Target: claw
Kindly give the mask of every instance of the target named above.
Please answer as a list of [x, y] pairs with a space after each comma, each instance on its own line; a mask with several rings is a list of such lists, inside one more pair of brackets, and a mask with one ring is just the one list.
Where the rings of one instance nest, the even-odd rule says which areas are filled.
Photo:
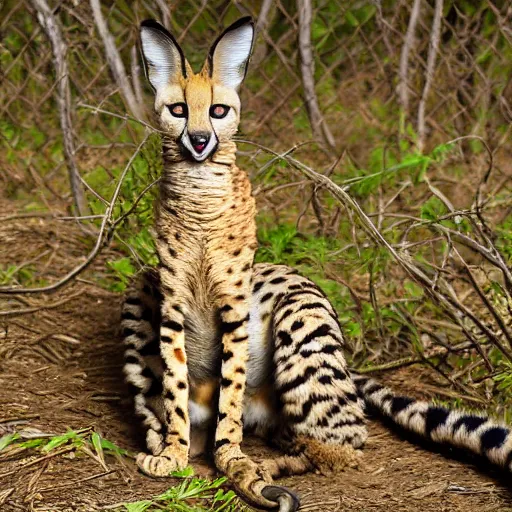
[[263, 497], [278, 504], [279, 508], [279, 512], [296, 512], [300, 505], [300, 501], [298, 496], [293, 492], [285, 487], [277, 486], [265, 486], [261, 492]]

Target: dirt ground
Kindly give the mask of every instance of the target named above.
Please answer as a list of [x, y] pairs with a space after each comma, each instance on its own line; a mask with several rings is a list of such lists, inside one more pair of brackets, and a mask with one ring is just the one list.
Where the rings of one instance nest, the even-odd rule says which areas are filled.
[[[116, 331], [119, 315], [120, 296], [102, 289], [93, 281], [104, 272], [104, 260], [110, 256], [106, 251], [80, 278], [53, 294], [3, 297], [0, 302], [0, 435], [19, 429], [36, 428], [46, 433], [58, 434], [73, 429], [92, 427], [107, 439], [132, 452], [141, 448], [141, 438], [130, 405], [130, 399], [121, 377], [122, 352]], [[284, 479], [282, 483], [298, 492], [302, 500], [301, 511], [395, 511], [450, 512], [470, 510], [512, 512], [512, 487], [496, 474], [479, 472], [475, 467], [425, 450], [401, 439], [375, 421], [369, 424], [371, 436], [365, 450], [365, 462], [359, 470], [349, 470], [336, 476], [308, 475]], [[24, 452], [18, 455], [0, 456], [0, 511], [44, 511], [61, 512], [102, 510], [116, 503], [152, 497], [173, 485], [173, 479], [153, 480], [138, 473], [131, 459], [107, 457], [108, 471], [90, 457], [50, 453], [46, 458], [35, 452]], [[6, 218], [7, 208], [0, 200], [0, 265], [32, 263], [42, 273], [53, 278], [62, 275], [82, 260], [90, 245], [76, 226], [46, 218]], [[410, 370], [393, 375], [393, 381], [405, 383], [421, 394]], [[255, 458], [262, 457], [269, 450], [254, 440], [247, 440], [246, 449]], [[198, 463], [199, 472], [207, 470], [207, 463]], [[2, 312], [14, 309], [25, 310], [7, 315]]]

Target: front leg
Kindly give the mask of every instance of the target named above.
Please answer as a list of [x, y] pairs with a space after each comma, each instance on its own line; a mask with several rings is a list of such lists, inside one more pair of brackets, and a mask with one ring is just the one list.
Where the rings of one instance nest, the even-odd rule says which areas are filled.
[[[245, 390], [249, 339], [247, 329], [249, 317], [249, 299], [251, 280], [251, 271], [245, 271], [240, 279], [236, 279], [224, 289], [225, 293], [221, 295], [220, 308], [222, 339], [222, 352], [221, 383], [219, 399], [218, 422], [215, 434], [215, 462], [218, 469], [226, 474], [238, 490], [254, 503], [266, 507], [275, 507], [276, 502], [265, 498], [262, 493], [272, 481], [270, 476], [241, 451], [240, 445], [243, 437], [243, 424], [242, 420], [243, 404]], [[236, 295], [232, 294], [235, 289]]]
[[188, 463], [190, 438], [190, 424], [188, 410], [188, 397], [189, 393], [187, 363], [185, 348], [184, 319], [184, 305], [182, 301], [176, 299], [176, 290], [168, 289], [162, 289], [164, 297], [161, 309], [160, 344], [160, 351], [165, 367], [162, 382], [163, 389], [162, 396], [165, 418], [165, 429], [163, 435], [163, 448], [157, 456], [140, 453], [137, 458], [137, 464], [142, 471], [151, 476], [168, 476], [170, 472], [185, 468]]

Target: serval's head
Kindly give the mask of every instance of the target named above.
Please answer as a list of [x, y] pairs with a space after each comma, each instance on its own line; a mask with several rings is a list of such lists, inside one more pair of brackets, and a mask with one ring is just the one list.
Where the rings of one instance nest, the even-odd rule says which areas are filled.
[[202, 70], [196, 75], [192, 70], [175, 38], [162, 26], [153, 20], [144, 21], [141, 25], [141, 42], [146, 72], [148, 79], [155, 91], [155, 109], [163, 129], [170, 138], [176, 141], [184, 154], [193, 161], [202, 162], [214, 154], [219, 144], [232, 138], [237, 130], [240, 118], [240, 101], [238, 90], [245, 76], [253, 41], [254, 29], [252, 19], [247, 17], [239, 20], [226, 29], [212, 45]]

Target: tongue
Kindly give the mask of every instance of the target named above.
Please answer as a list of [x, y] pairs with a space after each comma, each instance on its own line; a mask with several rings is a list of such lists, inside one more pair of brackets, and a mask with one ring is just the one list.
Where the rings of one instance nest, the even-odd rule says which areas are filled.
[[202, 152], [206, 145], [207, 144], [203, 143], [201, 144], [195, 145], [193, 146], [196, 152], [200, 153], [201, 152]]

